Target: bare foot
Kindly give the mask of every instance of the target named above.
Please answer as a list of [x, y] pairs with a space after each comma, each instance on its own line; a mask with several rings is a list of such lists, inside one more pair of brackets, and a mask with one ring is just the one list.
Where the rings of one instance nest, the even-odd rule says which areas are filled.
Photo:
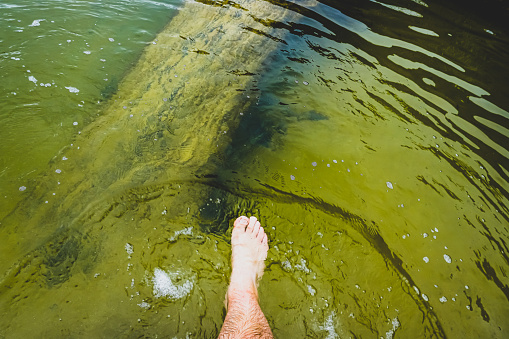
[[268, 248], [268, 243], [267, 236], [256, 217], [252, 217], [249, 219], [244, 216], [240, 216], [234, 223], [234, 227], [232, 233], [232, 272], [230, 285], [229, 289], [234, 289], [238, 291], [245, 291], [253, 293], [257, 296], [257, 284], [263, 273], [265, 266], [264, 262], [267, 256]]

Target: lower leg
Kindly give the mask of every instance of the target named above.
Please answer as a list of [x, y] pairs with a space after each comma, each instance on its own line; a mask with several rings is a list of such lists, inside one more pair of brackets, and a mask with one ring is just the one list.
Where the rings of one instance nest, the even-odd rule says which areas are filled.
[[228, 311], [219, 338], [272, 338], [272, 333], [268, 323], [258, 303], [257, 297], [254, 293], [247, 291], [228, 291]]

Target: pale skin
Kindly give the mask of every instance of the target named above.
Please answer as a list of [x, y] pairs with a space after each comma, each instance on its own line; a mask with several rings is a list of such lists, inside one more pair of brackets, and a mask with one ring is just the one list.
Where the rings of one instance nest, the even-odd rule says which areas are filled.
[[259, 305], [257, 288], [259, 279], [262, 277], [268, 250], [268, 240], [263, 228], [255, 217], [248, 218], [242, 215], [234, 223], [232, 234], [232, 272], [229, 287], [227, 293], [227, 314], [218, 338], [274, 338], [269, 325]]

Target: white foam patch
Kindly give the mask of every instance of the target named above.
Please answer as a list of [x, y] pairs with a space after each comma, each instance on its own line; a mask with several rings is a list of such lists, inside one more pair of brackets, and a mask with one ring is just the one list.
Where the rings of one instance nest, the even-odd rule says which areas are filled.
[[282, 265], [283, 271], [284, 269], [287, 273], [288, 272], [292, 270], [292, 266], [288, 259], [287, 259], [281, 263]]
[[128, 243], [126, 243], [125, 248], [126, 251], [129, 256], [130, 256], [134, 253], [134, 249], [132, 244]]
[[335, 312], [332, 312], [331, 314], [326, 320], [323, 326], [319, 326], [319, 330], [320, 330], [328, 332], [326, 339], [340, 338], [339, 337], [339, 336], [336, 332], [333, 323], [333, 319], [335, 315]]
[[447, 263], [451, 263], [452, 261], [451, 257], [449, 255], [445, 254], [444, 255], [444, 259]]
[[393, 189], [393, 186], [391, 182], [386, 182], [387, 187], [391, 189]]
[[386, 339], [392, 339], [396, 330], [398, 329], [400, 325], [399, 321], [397, 317], [395, 317], [392, 321], [392, 329], [387, 332], [386, 333]]
[[38, 81], [34, 76], [30, 76], [29, 75], [28, 80], [34, 83], [35, 84], [37, 84], [37, 80]]
[[168, 273], [157, 267], [154, 271], [154, 276], [152, 280], [153, 284], [153, 292], [156, 298], [165, 297], [173, 299], [180, 299], [189, 294], [193, 288], [193, 282], [189, 280], [184, 281], [180, 286], [176, 285], [172, 282], [172, 278], [175, 278], [179, 276], [179, 273]]
[[45, 21], [45, 19], [36, 19], [38, 20], [33, 20], [32, 24], [29, 25], [29, 27], [33, 27], [40, 26], [40, 22]]
[[297, 269], [306, 273], [310, 273], [312, 271], [307, 267], [306, 262], [306, 260], [302, 258], [301, 257], [300, 264], [296, 264], [294, 267]]
[[69, 87], [64, 87], [70, 91], [68, 92], [75, 93], [79, 93], [79, 89], [78, 89], [74, 87], [68, 86]]
[[147, 310], [148, 309], [152, 306], [148, 303], [144, 301], [138, 304], [137, 305], [142, 308]]
[[[191, 227], [188, 227], [181, 230], [175, 231], [173, 236], [168, 239], [171, 241], [175, 241], [178, 237], [180, 235], [193, 235], [192, 229], [193, 229], [192, 225]], [[164, 212], [163, 214], [165, 214]]]

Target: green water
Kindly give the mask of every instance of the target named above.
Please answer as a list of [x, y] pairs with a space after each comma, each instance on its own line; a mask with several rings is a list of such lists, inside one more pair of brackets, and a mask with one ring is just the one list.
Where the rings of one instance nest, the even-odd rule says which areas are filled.
[[13, 2], [2, 2], [0, 27], [2, 34], [0, 41], [2, 46], [0, 66], [1, 73], [0, 94], [2, 101], [0, 112], [0, 134], [2, 141], [0, 148], [0, 183], [2, 198], [0, 205], [0, 216], [4, 216], [19, 197], [16, 191], [47, 169], [47, 163], [80, 132], [82, 128], [101, 114], [102, 104], [112, 96], [126, 72], [138, 58], [146, 45], [152, 43], [156, 34], [176, 12], [180, 2], [108, 1], [39, 1], [17, 1]]
[[[2, 108], [2, 208], [0, 261], [0, 337], [217, 337], [225, 315], [224, 300], [230, 269], [230, 225], [239, 214], [258, 216], [270, 239], [267, 267], [259, 288], [260, 304], [277, 338], [391, 337], [506, 337], [509, 312], [508, 205], [508, 153], [509, 119], [505, 60], [509, 54], [508, 36], [504, 24], [506, 9], [494, 2], [480, 8], [474, 3], [444, 5], [429, 1], [284, 2], [284, 1], [189, 2], [160, 12], [161, 3], [138, 3], [146, 18], [159, 13], [149, 29], [134, 24], [121, 27], [138, 16], [128, 2], [100, 7], [106, 19], [124, 15], [95, 31], [98, 50], [76, 48], [62, 53], [61, 62], [108, 51], [113, 64], [107, 72], [118, 77], [114, 86], [101, 79], [105, 71], [78, 59], [68, 80], [42, 87], [47, 61], [29, 67], [39, 86], [16, 73], [23, 63], [6, 55], [1, 64], [21, 85], [15, 96], [5, 89], [9, 109]], [[141, 37], [126, 51], [118, 43], [142, 30], [147, 38], [161, 30], [150, 44]], [[37, 107], [59, 107], [32, 117], [25, 102], [38, 102]], [[25, 19], [24, 33], [44, 26], [27, 27], [32, 19]], [[77, 94], [61, 89], [64, 85], [81, 89]], [[13, 34], [6, 45], [19, 46]], [[51, 134], [62, 119], [62, 132]], [[40, 157], [22, 157], [27, 152], [37, 153]], [[42, 91], [53, 90], [53, 100]], [[82, 115], [68, 114], [71, 107]], [[88, 8], [78, 18], [87, 17]]]

